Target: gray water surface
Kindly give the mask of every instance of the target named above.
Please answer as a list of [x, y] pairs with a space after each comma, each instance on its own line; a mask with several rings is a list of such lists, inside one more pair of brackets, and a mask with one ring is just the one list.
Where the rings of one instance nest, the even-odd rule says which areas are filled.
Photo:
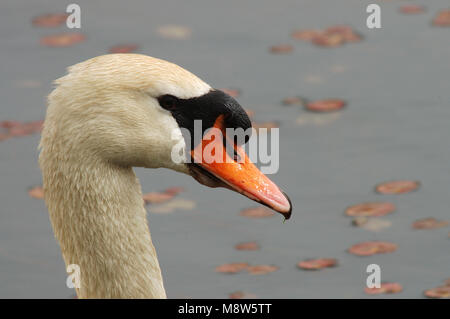
[[[229, 293], [240, 290], [265, 298], [423, 298], [423, 290], [437, 286], [450, 276], [450, 241], [447, 228], [432, 230], [412, 230], [411, 223], [421, 218], [449, 219], [450, 107], [450, 28], [432, 27], [430, 23], [437, 11], [448, 7], [448, 0], [420, 1], [380, 1], [382, 12], [382, 29], [370, 30], [365, 26], [367, 0], [278, 1], [181, 1], [167, 0], [139, 1], [77, 1], [82, 11], [82, 31], [87, 37], [86, 41], [69, 48], [50, 48], [39, 45], [39, 37], [67, 30], [64, 25], [56, 29], [36, 28], [31, 25], [32, 17], [45, 13], [64, 11], [69, 1], [45, 1], [3, 0], [0, 6], [0, 120], [34, 121], [44, 119], [45, 101], [53, 80], [63, 75], [67, 66], [107, 52], [111, 46], [122, 43], [138, 43], [138, 52], [172, 61], [193, 72], [216, 88], [230, 87], [242, 89], [239, 104], [255, 111], [255, 119], [261, 121], [275, 120], [280, 122], [280, 171], [270, 177], [289, 194], [294, 206], [293, 217], [283, 224], [281, 215], [265, 219], [248, 219], [239, 215], [240, 210], [255, 205], [250, 200], [227, 190], [209, 189], [198, 184], [190, 177], [167, 170], [136, 169], [145, 193], [183, 185], [187, 190], [178, 197], [196, 202], [194, 210], [178, 210], [170, 214], [149, 214], [150, 228], [160, 261], [169, 297], [226, 298]], [[52, 231], [44, 201], [28, 197], [27, 189], [42, 182], [37, 162], [39, 134], [0, 141], [0, 298], [70, 298], [75, 292], [66, 287], [65, 266]], [[349, 24], [366, 37], [363, 42], [326, 50], [289, 38], [293, 29], [325, 28], [337, 24]], [[345, 208], [363, 201], [391, 200], [398, 210], [385, 218], [393, 225], [379, 233], [351, 226], [351, 219], [343, 215]], [[348, 101], [348, 107], [337, 115], [312, 115], [296, 107], [283, 107], [279, 101], [294, 94], [316, 99], [335, 97]], [[382, 270], [382, 281], [395, 281], [404, 285], [404, 291], [394, 295], [367, 296], [364, 292], [367, 264], [378, 263]], [[257, 276], [244, 273], [235, 275], [218, 274], [214, 270], [219, 264], [242, 261], [254, 264], [273, 264], [281, 267], [275, 273]], [[399, 244], [395, 253], [363, 257], [353, 256], [345, 251], [352, 245], [365, 240], [383, 240]], [[394, 179], [419, 180], [423, 185], [417, 192], [396, 196], [374, 194], [373, 187], [378, 183]], [[296, 268], [296, 262], [313, 257], [334, 257], [340, 266], [315, 272], [302, 271]], [[168, 23], [192, 28], [192, 36], [185, 40], [168, 39], [158, 35], [157, 28]], [[398, 6], [412, 3], [425, 4], [428, 11], [417, 15], [403, 15], [398, 12]], [[292, 54], [272, 55], [267, 48], [280, 43], [294, 44]], [[232, 246], [242, 241], [258, 241], [261, 251], [237, 251]], [[329, 119], [323, 124], [317, 124], [317, 116]], [[304, 119], [301, 126], [297, 121], [300, 116]]]

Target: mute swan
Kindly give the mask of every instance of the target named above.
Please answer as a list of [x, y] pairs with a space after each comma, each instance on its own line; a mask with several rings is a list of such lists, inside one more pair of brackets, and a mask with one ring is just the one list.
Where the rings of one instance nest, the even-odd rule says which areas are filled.
[[251, 123], [247, 115], [235, 100], [221, 91], [215, 90], [191, 73], [172, 63], [139, 54], [111, 54], [94, 58], [70, 67], [67, 75], [55, 81], [56, 87], [48, 97], [48, 107], [40, 144], [39, 162], [43, 177], [45, 199], [55, 236], [59, 242], [66, 265], [78, 264], [81, 272], [81, 286], [75, 290], [79, 298], [166, 298], [160, 267], [150, 235], [140, 185], [131, 167], [166, 168], [191, 175], [201, 183], [211, 187], [227, 187], [268, 206], [290, 218], [291, 204], [286, 195], [251, 163], [196, 164], [176, 163], [171, 160], [171, 151], [175, 144], [184, 143], [180, 128], [192, 129], [194, 119], [201, 119], [206, 127], [250, 127]]

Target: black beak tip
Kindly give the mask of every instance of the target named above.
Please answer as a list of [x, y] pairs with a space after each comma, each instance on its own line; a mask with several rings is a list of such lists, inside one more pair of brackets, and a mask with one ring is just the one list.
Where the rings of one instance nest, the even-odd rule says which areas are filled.
[[290, 219], [292, 212], [292, 203], [288, 195], [283, 191], [282, 192], [284, 196], [285, 196], [288, 201], [290, 206], [290, 210], [286, 213], [283, 214], [285, 218], [285, 220], [286, 220]]

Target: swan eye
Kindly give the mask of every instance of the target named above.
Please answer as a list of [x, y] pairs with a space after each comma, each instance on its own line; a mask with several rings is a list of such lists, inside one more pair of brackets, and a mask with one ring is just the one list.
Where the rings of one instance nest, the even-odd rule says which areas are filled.
[[175, 97], [171, 95], [164, 95], [160, 97], [159, 96], [158, 101], [162, 108], [169, 110], [174, 110], [177, 106], [178, 99]]

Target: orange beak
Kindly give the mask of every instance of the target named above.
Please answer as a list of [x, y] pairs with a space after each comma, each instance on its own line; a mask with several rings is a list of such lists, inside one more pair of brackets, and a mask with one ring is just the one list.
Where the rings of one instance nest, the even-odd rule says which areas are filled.
[[[194, 161], [209, 173], [224, 183], [229, 188], [251, 199], [269, 207], [283, 215], [285, 219], [289, 219], [291, 215], [292, 207], [289, 199], [285, 193], [280, 190], [278, 186], [274, 183], [257, 168], [250, 160], [245, 152], [240, 146], [236, 145], [226, 136], [223, 123], [224, 116], [222, 115], [217, 118], [213, 128], [220, 130], [223, 135], [219, 139], [212, 129], [203, 136], [202, 142], [191, 151], [191, 155]], [[237, 156], [238, 160], [232, 159], [227, 152], [223, 142], [223, 136], [234, 147], [234, 151]], [[215, 152], [205, 152], [205, 149], [209, 150], [214, 149]]]

